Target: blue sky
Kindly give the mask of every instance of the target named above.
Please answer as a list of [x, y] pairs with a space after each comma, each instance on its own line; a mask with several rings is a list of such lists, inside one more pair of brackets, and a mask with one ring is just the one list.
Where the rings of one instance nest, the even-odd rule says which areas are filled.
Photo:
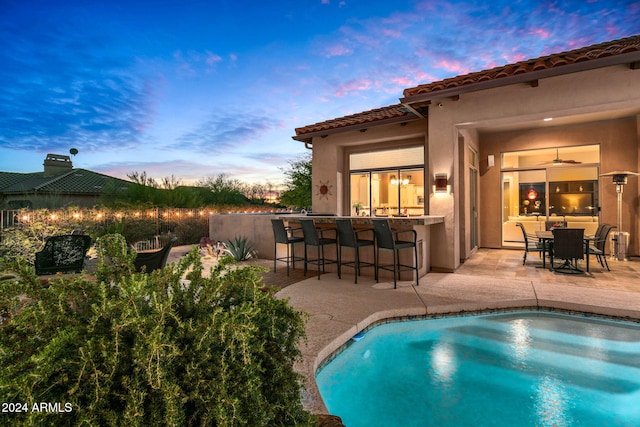
[[158, 178], [174, 175], [187, 183], [222, 173], [249, 183], [281, 183], [288, 162], [307, 152], [302, 143], [291, 140], [295, 127], [397, 103], [404, 88], [453, 76], [640, 33], [640, 0], [529, 1], [477, 0], [343, 0], [231, 1], [43, 0], [0, 0], [0, 171], [38, 172], [47, 153], [67, 154], [72, 147], [80, 151], [72, 160], [76, 166], [124, 178], [134, 170]]

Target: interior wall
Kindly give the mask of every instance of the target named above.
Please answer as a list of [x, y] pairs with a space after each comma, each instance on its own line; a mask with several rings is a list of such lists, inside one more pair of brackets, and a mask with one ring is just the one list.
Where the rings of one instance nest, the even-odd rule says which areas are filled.
[[[502, 214], [500, 159], [503, 152], [540, 148], [600, 144], [601, 158], [600, 173], [622, 170], [636, 171], [639, 164], [639, 155], [638, 120], [636, 116], [629, 118], [573, 125], [504, 132], [484, 133], [480, 135], [480, 157], [485, 160], [490, 153], [496, 156], [496, 166], [485, 170], [480, 179], [482, 197], [480, 201], [480, 225], [483, 231], [480, 240], [481, 247], [497, 248], [501, 246]], [[624, 187], [623, 230], [631, 233], [632, 239], [629, 252], [633, 255], [638, 255], [638, 183], [638, 179], [629, 179], [629, 183]], [[617, 221], [617, 195], [615, 187], [607, 177], [601, 177], [599, 192], [600, 192], [601, 222], [615, 225]]]

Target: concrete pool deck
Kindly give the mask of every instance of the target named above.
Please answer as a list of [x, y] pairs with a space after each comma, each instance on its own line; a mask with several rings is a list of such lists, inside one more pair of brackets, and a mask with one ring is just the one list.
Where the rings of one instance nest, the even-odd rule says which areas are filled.
[[353, 284], [353, 274], [344, 274], [340, 280], [335, 273], [322, 274], [320, 281], [315, 276], [287, 286], [278, 292], [278, 297], [288, 299], [292, 306], [309, 314], [306, 330], [307, 340], [301, 347], [302, 357], [295, 367], [304, 377], [306, 390], [303, 397], [304, 408], [316, 414], [328, 414], [315, 382], [315, 372], [323, 361], [350, 340], [356, 333], [377, 322], [389, 318], [412, 317], [513, 308], [544, 308], [575, 311], [640, 320], [640, 263], [636, 261], [610, 263], [612, 272], [608, 272], [592, 260], [590, 273], [581, 276], [554, 274], [528, 261], [528, 265], [521, 267], [521, 251], [481, 250], [454, 273], [430, 273], [421, 278], [417, 287], [406, 281], [398, 282], [398, 289], [393, 289], [393, 282], [381, 280], [377, 285], [372, 278], [361, 276], [358, 284]]

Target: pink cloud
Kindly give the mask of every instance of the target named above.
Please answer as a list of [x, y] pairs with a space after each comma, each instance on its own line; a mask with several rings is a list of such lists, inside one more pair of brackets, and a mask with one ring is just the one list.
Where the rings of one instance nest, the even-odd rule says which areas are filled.
[[401, 93], [405, 88], [416, 86], [422, 84], [427, 84], [439, 80], [437, 77], [421, 70], [416, 70], [415, 67], [411, 67], [405, 71], [406, 75], [402, 76], [394, 77], [390, 78], [390, 81], [396, 84], [399, 88], [397, 93]]
[[384, 35], [389, 37], [396, 38], [400, 38], [402, 35], [401, 31], [389, 29], [384, 29], [383, 32]]
[[507, 54], [503, 55], [504, 60], [508, 63], [513, 63], [523, 61], [529, 58], [526, 55], [522, 53], [517, 52], [510, 55]]
[[324, 53], [326, 57], [330, 57], [341, 56], [349, 55], [353, 53], [353, 50], [350, 48], [341, 44], [330, 46], [329, 46], [324, 49]]
[[541, 39], [545, 39], [549, 38], [552, 34], [547, 30], [542, 28], [536, 28], [529, 31], [529, 34], [537, 35], [540, 36]]
[[360, 79], [354, 79], [347, 82], [338, 86], [338, 87], [334, 93], [335, 96], [342, 97], [354, 92], [365, 91], [371, 89], [372, 85], [371, 80], [364, 78]]
[[222, 58], [218, 55], [208, 51], [206, 53], [206, 58], [205, 60], [208, 65], [214, 65], [219, 62], [222, 61]]
[[436, 63], [436, 67], [440, 68], [444, 68], [446, 70], [450, 72], [461, 74], [468, 72], [468, 67], [463, 67], [459, 61], [452, 60], [442, 59]]
[[398, 85], [403, 87], [410, 86], [414, 85], [414, 80], [406, 76], [402, 76], [402, 77], [391, 78], [390, 80], [394, 83]]

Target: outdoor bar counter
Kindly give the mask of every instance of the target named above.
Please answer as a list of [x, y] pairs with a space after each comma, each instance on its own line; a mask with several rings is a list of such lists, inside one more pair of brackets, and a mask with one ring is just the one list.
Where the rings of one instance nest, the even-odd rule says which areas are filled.
[[[280, 217], [288, 225], [294, 227], [299, 223], [300, 219], [312, 219], [318, 227], [331, 227], [337, 219], [350, 219], [355, 229], [366, 228], [372, 228], [372, 219], [388, 219], [392, 228], [397, 229], [415, 230], [417, 234], [419, 271], [421, 277], [430, 272], [430, 232], [431, 226], [444, 223], [444, 216], [424, 216], [390, 217], [346, 216], [338, 216], [313, 214], [311, 215], [284, 215]], [[360, 255], [362, 261], [373, 262], [373, 257], [371, 249], [363, 248]], [[412, 264], [412, 252], [404, 249], [401, 253], [401, 263]], [[382, 250], [380, 254], [383, 265], [392, 263], [392, 255], [390, 251]], [[353, 260], [353, 251], [346, 248], [342, 252], [343, 260]], [[373, 268], [362, 268], [361, 274], [365, 276], [374, 276]], [[337, 259], [332, 249], [328, 246], [325, 253], [328, 258]], [[411, 272], [403, 272], [400, 280], [411, 280]], [[392, 272], [380, 270], [381, 277], [386, 278], [392, 277]], [[336, 271], [337, 267], [333, 263], [326, 266], [327, 271]], [[310, 258], [315, 258], [316, 253], [314, 248], [309, 248]], [[353, 274], [353, 268], [344, 268], [342, 273]], [[311, 264], [309, 268], [315, 268]]]

